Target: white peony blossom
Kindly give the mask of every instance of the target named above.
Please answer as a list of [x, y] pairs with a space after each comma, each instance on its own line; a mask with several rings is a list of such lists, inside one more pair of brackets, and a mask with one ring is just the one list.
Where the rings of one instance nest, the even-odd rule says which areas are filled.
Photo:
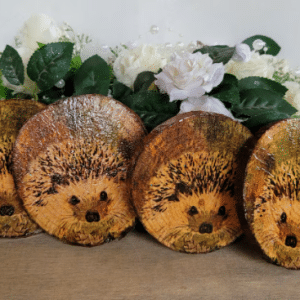
[[239, 80], [246, 77], [253, 76], [258, 76], [270, 79], [272, 79], [275, 70], [273, 58], [271, 55], [261, 55], [257, 53], [253, 53], [251, 59], [247, 62], [237, 61], [231, 60], [227, 63], [225, 67], [226, 68], [226, 72], [235, 75]]
[[62, 31], [59, 27], [55, 25], [54, 20], [48, 16], [44, 14], [38, 14], [30, 17], [25, 23], [23, 27], [20, 32], [21, 33], [20, 37], [21, 46], [28, 48], [34, 51], [38, 48], [37, 42], [43, 43], [45, 44], [54, 42], [58, 42], [60, 38], [66, 35], [66, 33]]
[[202, 97], [195, 98], [193, 97], [186, 100], [182, 101], [179, 113], [183, 113], [193, 111], [202, 111], [216, 113], [222, 114], [229, 117], [234, 120], [241, 121], [236, 119], [235, 119], [233, 115], [232, 114], [219, 99], [213, 97], [207, 96], [200, 96]]
[[293, 106], [299, 111], [294, 114], [300, 116], [300, 87], [299, 83], [291, 81], [286, 81], [286, 82], [282, 84], [287, 88], [288, 88], [288, 91], [286, 93], [284, 98]]
[[206, 93], [211, 91], [213, 87], [217, 86], [222, 82], [224, 75], [224, 67], [222, 63], [214, 63], [208, 54], [203, 54], [199, 52], [193, 54], [187, 52], [180, 54], [175, 54], [170, 62], [164, 67], [162, 72], [155, 76], [156, 78], [155, 84], [159, 87], [160, 91], [166, 93], [170, 96], [170, 101], [179, 100], [184, 100], [191, 97], [200, 97]]
[[126, 49], [122, 50], [117, 59], [115, 60], [113, 68], [116, 78], [121, 82], [131, 88], [132, 88], [135, 80], [138, 74], [144, 71], [148, 71], [157, 72], [161, 68], [165, 66], [167, 62], [167, 58], [160, 52], [159, 46], [155, 45], [147, 45], [145, 44], [133, 49]]
[[241, 44], [236, 45], [235, 50], [235, 52], [232, 58], [233, 60], [238, 61], [247, 62], [251, 59], [252, 55], [252, 53], [250, 47], [246, 44], [241, 43]]
[[18, 93], [22, 93], [31, 95], [36, 94], [40, 91], [36, 83], [29, 78], [26, 71], [27, 67], [27, 65], [32, 54], [33, 54], [33, 50], [32, 50], [28, 48], [22, 47], [17, 49], [16, 49], [21, 57], [25, 70], [25, 75], [24, 84], [18, 86], [10, 84], [4, 76], [2, 76], [3, 84], [6, 88], [12, 89], [14, 94]]

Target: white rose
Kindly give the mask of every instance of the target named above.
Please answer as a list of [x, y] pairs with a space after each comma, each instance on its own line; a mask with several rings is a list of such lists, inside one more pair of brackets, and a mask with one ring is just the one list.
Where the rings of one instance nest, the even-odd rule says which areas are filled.
[[170, 101], [186, 99], [190, 97], [200, 97], [206, 93], [211, 91], [213, 87], [217, 86], [222, 82], [224, 75], [224, 67], [222, 63], [218, 63], [214, 64], [208, 54], [203, 54], [199, 52], [193, 54], [186, 52], [179, 55], [175, 53], [172, 60], [164, 67], [162, 72], [155, 76], [156, 78], [155, 84], [159, 87], [160, 91], [166, 93], [170, 96]]
[[30, 17], [25, 23], [21, 30], [21, 34], [20, 39], [21, 39], [22, 47], [26, 47], [32, 50], [37, 50], [38, 46], [37, 42], [43, 43], [45, 44], [53, 42], [58, 42], [59, 38], [63, 36], [63, 31], [59, 27], [55, 25], [54, 20], [48, 16], [44, 14], [38, 14]]
[[288, 90], [285, 95], [284, 99], [285, 99], [293, 106], [299, 111], [294, 114], [296, 115], [300, 115], [300, 86], [297, 82], [287, 81], [286, 82], [282, 84], [287, 88], [288, 88]]
[[4, 76], [2, 76], [3, 84], [6, 88], [12, 89], [14, 94], [18, 93], [22, 93], [31, 95], [36, 94], [40, 91], [36, 83], [29, 78], [26, 71], [29, 60], [34, 51], [33, 51], [28, 48], [23, 47], [16, 49], [21, 57], [25, 70], [25, 75], [24, 84], [18, 86], [10, 84]]
[[231, 118], [232, 119], [236, 120], [232, 114], [219, 99], [213, 97], [207, 96], [201, 96], [203, 97], [195, 98], [189, 98], [186, 100], [182, 101], [179, 113], [183, 113], [193, 111], [202, 111], [216, 113], [222, 114]]
[[142, 45], [138, 47], [133, 49], [126, 49], [122, 50], [115, 62], [113, 67], [116, 78], [121, 82], [131, 88], [132, 88], [135, 80], [138, 74], [144, 71], [148, 71], [157, 72], [159, 69], [164, 67], [168, 60], [160, 54], [159, 47], [155, 45]]
[[272, 79], [275, 69], [273, 65], [273, 57], [269, 55], [261, 55], [257, 53], [253, 53], [251, 59], [247, 62], [237, 61], [231, 60], [227, 63], [225, 67], [226, 68], [226, 72], [235, 75], [239, 80], [246, 77], [253, 76], [257, 76]]

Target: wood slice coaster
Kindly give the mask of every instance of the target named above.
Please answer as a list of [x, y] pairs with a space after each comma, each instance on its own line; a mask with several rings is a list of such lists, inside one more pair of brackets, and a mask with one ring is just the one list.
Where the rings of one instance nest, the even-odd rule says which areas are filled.
[[131, 159], [136, 147], [145, 135], [145, 131], [142, 121], [134, 112], [119, 102], [111, 98], [98, 95], [82, 95], [61, 100], [53, 104], [30, 120], [21, 130], [16, 142], [13, 155], [15, 179], [18, 191], [24, 203], [25, 208], [35, 221], [48, 233], [66, 242], [83, 245], [92, 246], [104, 243], [124, 236], [134, 224], [135, 218], [135, 213], [129, 202], [128, 172], [131, 165]]
[[244, 203], [245, 215], [251, 230], [255, 238], [265, 255], [274, 263], [278, 264], [287, 268], [296, 269], [300, 269], [300, 160], [300, 119], [288, 119], [280, 121], [273, 125], [260, 135], [247, 165], [245, 178], [244, 191]]
[[154, 129], [144, 140], [143, 148], [135, 166], [132, 179], [132, 196], [134, 204], [141, 221], [148, 232], [164, 245], [174, 250], [193, 253], [208, 252], [227, 245], [236, 239], [242, 232], [236, 209], [236, 201], [242, 201], [242, 192], [238, 193], [237, 185], [242, 186], [242, 182], [237, 174], [239, 161], [237, 161], [238, 153], [247, 140], [252, 136], [249, 130], [236, 121], [222, 115], [199, 112], [191, 112], [176, 116]]
[[20, 129], [26, 121], [46, 107], [45, 105], [32, 100], [11, 99], [9, 100], [1, 100], [0, 103], [0, 237], [19, 237], [26, 236], [37, 233], [41, 231], [36, 223], [31, 220], [22, 205], [22, 203], [17, 193], [14, 182], [12, 172], [12, 148]]

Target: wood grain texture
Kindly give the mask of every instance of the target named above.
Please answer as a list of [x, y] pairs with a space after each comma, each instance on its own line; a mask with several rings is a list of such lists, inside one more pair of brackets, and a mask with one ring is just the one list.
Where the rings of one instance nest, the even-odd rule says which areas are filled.
[[192, 253], [208, 252], [227, 245], [236, 239], [241, 233], [241, 228], [236, 211], [236, 201], [243, 201], [238, 186], [242, 184], [238, 175], [238, 155], [246, 141], [252, 136], [249, 130], [240, 124], [222, 115], [199, 112], [191, 112], [174, 117], [156, 128], [144, 139], [143, 148], [135, 166], [132, 179], [132, 198], [139, 217], [147, 231], [162, 243], [174, 250]]
[[275, 124], [259, 134], [260, 136], [255, 146], [252, 154], [247, 165], [244, 188], [244, 204], [245, 214], [251, 230], [264, 253], [271, 261], [287, 268], [296, 269], [300, 269], [300, 197], [299, 193], [300, 183], [300, 171], [299, 167], [300, 159], [299, 153], [300, 141], [300, 121], [297, 119], [289, 119], [277, 122]]
[[18, 197], [14, 182], [12, 172], [12, 153], [13, 145], [19, 132], [19, 131], [26, 121], [46, 107], [45, 105], [32, 100], [12, 99], [8, 100], [1, 100], [0, 103], [0, 237], [21, 237], [30, 235], [41, 231], [35, 222], [31, 220], [22, 205], [20, 198]]
[[69, 98], [58, 101], [30, 120], [21, 130], [16, 143], [13, 155], [15, 179], [18, 191], [26, 209], [33, 219], [47, 232], [66, 242], [81, 245], [92, 246], [123, 237], [134, 224], [135, 214], [129, 200], [128, 179], [132, 158], [135, 149], [146, 133], [144, 127], [138, 116], [128, 108], [119, 102], [111, 98], [98, 95], [85, 95]]

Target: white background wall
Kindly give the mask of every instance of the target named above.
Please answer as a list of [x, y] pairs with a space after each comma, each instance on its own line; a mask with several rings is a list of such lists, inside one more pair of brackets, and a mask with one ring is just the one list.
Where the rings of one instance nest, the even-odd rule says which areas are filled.
[[[0, 0], [0, 49], [3, 50], [6, 44], [12, 44], [13, 37], [26, 20], [34, 13], [46, 13], [60, 23], [66, 20], [78, 32], [90, 34], [95, 39], [112, 46], [122, 42], [138, 40], [144, 42], [176, 42], [180, 41], [187, 42], [199, 40], [205, 43], [210, 44], [215, 42], [227, 44], [234, 44], [253, 34], [261, 34], [269, 36], [276, 40], [283, 47], [280, 56], [288, 59], [293, 67], [300, 66], [300, 0], [294, 0], [189, 0], [85, 0]], [[150, 34], [149, 30], [152, 24], [159, 26], [160, 30], [157, 35]]]

